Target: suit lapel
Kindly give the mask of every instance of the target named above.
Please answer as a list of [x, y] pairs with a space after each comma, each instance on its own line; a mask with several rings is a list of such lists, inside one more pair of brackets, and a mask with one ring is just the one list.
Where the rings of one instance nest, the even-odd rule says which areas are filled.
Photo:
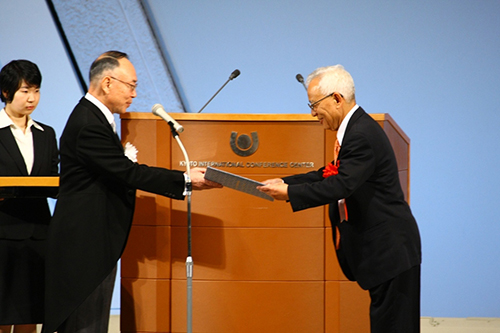
[[[354, 112], [354, 113], [351, 117], [347, 125], [344, 135], [344, 140], [349, 132], [357, 121], [365, 114], [366, 114], [364, 110], [360, 107]], [[342, 147], [339, 148], [338, 155], [337, 155], [339, 160], [341, 159], [340, 154], [341, 150], [342, 152]], [[345, 142], [346, 141], [343, 141], [343, 146]]]
[[17, 167], [22, 175], [28, 175], [26, 165], [24, 160], [9, 126], [4, 128], [0, 129], [0, 144], [2, 144], [12, 160], [14, 161]]
[[118, 137], [117, 133], [115, 133], [113, 129], [100, 109], [94, 104], [85, 98], [82, 98], [82, 102], [87, 104], [89, 106], [88, 107], [99, 120], [101, 122], [106, 125], [110, 132], [111, 132], [115, 142], [118, 146], [123, 149], [120, 138]]
[[[349, 121], [345, 131], [346, 135], [359, 118], [365, 114], [365, 112], [360, 106], [354, 113]], [[344, 136], [345, 138], [345, 134], [344, 133]]]

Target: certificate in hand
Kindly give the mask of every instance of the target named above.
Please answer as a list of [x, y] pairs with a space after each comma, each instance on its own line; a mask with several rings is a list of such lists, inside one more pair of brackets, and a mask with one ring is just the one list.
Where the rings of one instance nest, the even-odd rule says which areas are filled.
[[204, 178], [208, 180], [216, 182], [224, 186], [271, 201], [275, 200], [270, 196], [256, 189], [257, 186], [264, 186], [265, 184], [258, 182], [254, 180], [211, 167], [207, 167], [207, 169]]

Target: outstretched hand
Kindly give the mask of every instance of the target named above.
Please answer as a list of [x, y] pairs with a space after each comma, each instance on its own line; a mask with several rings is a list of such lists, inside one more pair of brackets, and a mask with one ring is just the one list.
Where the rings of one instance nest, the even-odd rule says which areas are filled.
[[193, 191], [194, 190], [200, 190], [216, 188], [220, 188], [224, 187], [220, 184], [206, 179], [204, 177], [206, 170], [206, 168], [194, 168], [190, 170], [190, 174], [192, 186]]
[[265, 181], [261, 182], [265, 184], [265, 186], [258, 186], [257, 189], [262, 192], [265, 193], [270, 196], [277, 200], [287, 200], [289, 199], [288, 194], [288, 184], [284, 183], [282, 179], [280, 178], [276, 178], [274, 179], [269, 179]]

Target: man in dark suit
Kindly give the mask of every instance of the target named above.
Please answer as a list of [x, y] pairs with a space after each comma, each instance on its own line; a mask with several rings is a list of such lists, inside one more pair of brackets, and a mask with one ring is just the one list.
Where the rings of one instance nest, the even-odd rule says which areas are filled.
[[370, 293], [371, 299], [370, 311], [371, 331], [379, 333], [405, 333], [420, 332], [420, 278], [421, 248], [419, 232], [416, 222], [405, 199], [400, 185], [395, 155], [388, 139], [381, 127], [360, 107], [356, 104], [354, 83], [350, 75], [341, 65], [316, 69], [307, 79], [311, 113], [318, 119], [325, 129], [337, 131], [337, 140], [335, 158], [330, 164], [316, 171], [268, 181], [260, 190], [279, 200], [288, 200], [295, 211], [328, 204], [338, 261], [345, 275]]
[[[132, 221], [135, 201], [135, 190], [139, 189], [177, 199], [184, 199], [185, 179], [183, 172], [137, 164], [125, 155], [123, 146], [114, 130], [113, 113], [124, 113], [136, 95], [137, 79], [135, 69], [125, 53], [110, 50], [95, 60], [90, 69], [90, 89], [70, 115], [60, 141], [61, 173], [59, 195], [49, 233], [47, 259], [46, 313], [43, 332], [85, 332], [92, 333], [107, 332], [111, 300], [117, 262], [125, 247]], [[198, 190], [221, 186], [204, 180], [204, 169], [197, 168], [190, 170], [193, 189]]]

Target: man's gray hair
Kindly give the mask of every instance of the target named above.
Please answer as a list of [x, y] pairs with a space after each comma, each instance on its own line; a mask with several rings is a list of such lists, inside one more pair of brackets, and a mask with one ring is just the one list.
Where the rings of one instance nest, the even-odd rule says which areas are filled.
[[109, 51], [100, 55], [92, 64], [90, 68], [89, 76], [89, 80], [91, 85], [95, 84], [100, 81], [107, 72], [111, 71], [120, 66], [119, 59], [126, 58], [128, 59], [128, 54], [118, 51]]
[[316, 88], [325, 96], [335, 92], [339, 93], [344, 97], [347, 102], [351, 102], [355, 100], [355, 87], [353, 79], [349, 72], [346, 71], [342, 65], [333, 65], [335, 66], [322, 67], [315, 69], [307, 78], [306, 83], [307, 87], [314, 78], [320, 77], [319, 82]]

